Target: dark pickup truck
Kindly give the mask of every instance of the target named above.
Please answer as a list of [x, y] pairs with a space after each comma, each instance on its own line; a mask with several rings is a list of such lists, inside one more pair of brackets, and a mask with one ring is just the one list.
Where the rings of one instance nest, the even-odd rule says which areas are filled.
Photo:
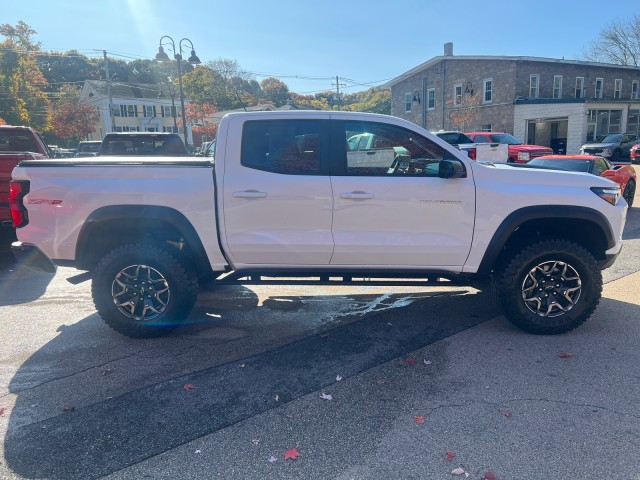
[[11, 173], [14, 167], [22, 160], [41, 159], [52, 157], [45, 143], [37, 132], [30, 127], [22, 126], [16, 126], [0, 125], [0, 224], [4, 227], [12, 227], [11, 212], [9, 206], [9, 183], [11, 179]]

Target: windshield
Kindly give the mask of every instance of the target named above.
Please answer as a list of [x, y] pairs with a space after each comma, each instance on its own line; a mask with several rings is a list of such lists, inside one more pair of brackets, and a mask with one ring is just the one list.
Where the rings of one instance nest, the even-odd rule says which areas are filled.
[[500, 133], [498, 134], [491, 134], [490, 136], [492, 141], [496, 143], [514, 145], [520, 145], [523, 143], [515, 137], [509, 134], [505, 133]]
[[591, 164], [590, 160], [571, 159], [563, 160], [553, 160], [533, 159], [527, 164], [534, 166], [538, 166], [563, 170], [589, 173]]
[[601, 140], [601, 143], [618, 143], [621, 141], [622, 135], [620, 134], [611, 134], [604, 137], [605, 138]]

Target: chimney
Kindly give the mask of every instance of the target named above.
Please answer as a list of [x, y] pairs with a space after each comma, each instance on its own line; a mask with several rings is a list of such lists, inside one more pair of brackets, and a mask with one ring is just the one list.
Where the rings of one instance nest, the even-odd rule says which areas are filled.
[[453, 44], [452, 42], [448, 42], [444, 44], [444, 56], [453, 56]]

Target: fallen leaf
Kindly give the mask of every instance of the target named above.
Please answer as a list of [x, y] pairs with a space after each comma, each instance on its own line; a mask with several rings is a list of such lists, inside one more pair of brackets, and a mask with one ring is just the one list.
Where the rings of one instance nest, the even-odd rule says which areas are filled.
[[339, 375], [336, 376], [336, 381], [338, 381], [338, 382], [342, 380], [343, 377]]
[[65, 404], [62, 408], [63, 412], [71, 412], [75, 411], [75, 407], [71, 405]]
[[288, 450], [287, 449], [284, 453], [284, 460], [296, 460], [301, 454], [297, 451], [296, 447]]
[[201, 450], [197, 449], [199, 450], [195, 450], [195, 454], [201, 454]]
[[279, 395], [276, 395], [275, 397], [275, 401], [278, 402], [280, 398]]
[[508, 418], [514, 417], [513, 416], [512, 412], [506, 410], [502, 410], [500, 411], [501, 415], [502, 415]]
[[272, 456], [268, 459], [269, 462], [273, 464], [274, 463], [278, 461], [277, 457], [273, 456]]
[[187, 383], [189, 384], [184, 384], [182, 388], [186, 391], [189, 391], [196, 388], [193, 384]]
[[254, 445], [258, 445], [260, 441], [259, 439], [252, 439], [252, 444]]
[[415, 365], [416, 361], [415, 358], [411, 357], [410, 357], [406, 359], [406, 363], [410, 365]]
[[414, 417], [414, 420], [416, 424], [424, 424], [425, 422], [425, 417], [421, 415], [419, 415]]
[[241, 364], [240, 363], [239, 368], [244, 368], [245, 366], [244, 362], [243, 364]]
[[459, 467], [455, 469], [451, 471], [451, 473], [458, 476], [462, 475], [466, 473], [465, 470]]
[[489, 472], [486, 472], [483, 478], [483, 480], [496, 480], [496, 476], [495, 475], [492, 471], [487, 471]]
[[560, 352], [558, 355], [559, 358], [567, 359], [572, 357], [572, 354], [568, 352]]
[[7, 410], [7, 408], [5, 407], [0, 407], [0, 417], [4, 416], [4, 415]]
[[451, 462], [455, 457], [456, 456], [454, 451], [450, 450], [448, 450], [445, 455], [445, 459], [446, 461]]
[[114, 370], [113, 368], [109, 368], [105, 370], [104, 371], [102, 375], [105, 376], [112, 373]]
[[424, 359], [423, 361], [425, 365], [431, 365], [433, 363], [432, 360], [430, 360]]
[[321, 399], [326, 400], [332, 400], [332, 395], [323, 393], [320, 396]]

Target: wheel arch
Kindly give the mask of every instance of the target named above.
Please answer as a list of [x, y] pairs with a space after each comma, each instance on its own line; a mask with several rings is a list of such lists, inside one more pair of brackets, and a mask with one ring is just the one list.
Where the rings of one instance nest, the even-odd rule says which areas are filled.
[[209, 260], [201, 240], [191, 222], [180, 212], [170, 207], [141, 205], [116, 205], [99, 208], [89, 215], [81, 228], [76, 245], [76, 266], [81, 269], [92, 270], [102, 257], [117, 246], [128, 243], [146, 242], [171, 246], [174, 250], [191, 258], [198, 274], [203, 274], [211, 271]]
[[546, 205], [526, 207], [515, 211], [505, 218], [494, 234], [480, 264], [478, 273], [482, 275], [489, 275], [495, 268], [500, 266], [509, 255], [535, 238], [549, 237], [553, 236], [569, 239], [585, 247], [599, 261], [605, 260], [605, 252], [616, 245], [616, 239], [609, 223], [604, 215], [600, 212], [591, 208], [577, 206]]

